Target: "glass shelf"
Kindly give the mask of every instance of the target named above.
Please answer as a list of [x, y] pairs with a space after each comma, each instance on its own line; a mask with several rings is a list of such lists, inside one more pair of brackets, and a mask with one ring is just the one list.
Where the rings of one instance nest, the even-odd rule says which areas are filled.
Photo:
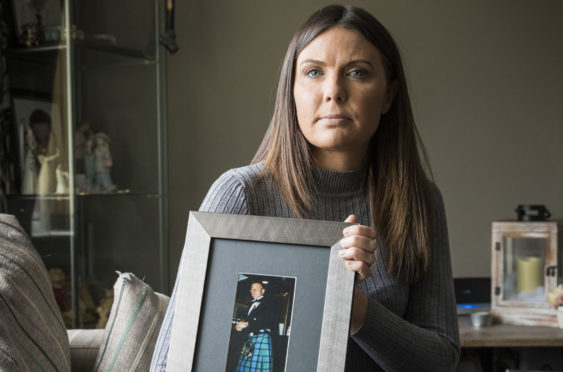
[[109, 44], [96, 42], [82, 41], [75, 41], [75, 46], [83, 48], [93, 50], [104, 53], [117, 55], [140, 59], [147, 60], [154, 62], [154, 56], [152, 57], [148, 55], [142, 51], [130, 48]]
[[48, 45], [44, 45], [33, 47], [23, 47], [9, 48], [7, 51], [7, 56], [10, 57], [24, 55], [39, 53], [52, 52], [58, 52], [62, 50], [66, 49], [66, 45], [57, 43], [57, 44]]
[[[72, 43], [77, 48], [90, 50], [112, 55], [121, 56], [142, 60], [145, 63], [156, 63], [155, 57], [143, 51], [135, 49], [120, 46], [109, 43], [81, 40], [77, 40]], [[23, 47], [9, 48], [7, 51], [7, 57], [20, 57], [38, 54], [46, 55], [46, 53], [55, 56], [58, 52], [66, 50], [66, 44], [56, 43], [46, 45], [42, 45], [31, 47]]]
[[32, 238], [41, 238], [60, 237], [69, 237], [73, 236], [73, 232], [72, 231], [64, 230], [52, 230], [45, 232], [37, 233], [32, 236]]
[[[106, 198], [117, 197], [123, 197], [125, 196], [130, 197], [153, 198], [159, 198], [162, 196], [159, 194], [145, 193], [132, 191], [127, 189], [122, 190], [118, 190], [113, 192], [79, 192], [75, 193], [75, 197], [102, 197]], [[40, 199], [45, 200], [68, 200], [71, 196], [68, 194], [45, 194], [41, 195], [37, 194], [7, 194], [6, 196], [9, 198], [13, 198], [31, 200], [36, 200]]]
[[140, 193], [127, 191], [126, 189], [121, 192], [107, 193], [77, 193], [76, 195], [83, 198], [94, 197], [109, 198], [116, 197], [123, 198], [121, 197], [142, 198], [147, 198], [149, 199], [154, 198], [158, 199], [162, 196], [159, 194]]
[[70, 195], [66, 194], [15, 194], [11, 193], [13, 194], [7, 194], [8, 199], [9, 198], [13, 198], [29, 200], [35, 200], [39, 199], [46, 200], [68, 200]]

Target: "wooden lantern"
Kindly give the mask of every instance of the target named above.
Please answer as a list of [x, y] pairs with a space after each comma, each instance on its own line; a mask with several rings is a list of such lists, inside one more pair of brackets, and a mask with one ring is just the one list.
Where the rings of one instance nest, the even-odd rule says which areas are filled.
[[557, 286], [560, 272], [558, 246], [558, 229], [562, 229], [562, 222], [518, 222], [492, 222], [492, 250], [491, 297], [492, 311], [495, 322], [520, 325], [536, 325], [557, 327], [556, 309], [552, 308], [547, 301], [546, 294]]

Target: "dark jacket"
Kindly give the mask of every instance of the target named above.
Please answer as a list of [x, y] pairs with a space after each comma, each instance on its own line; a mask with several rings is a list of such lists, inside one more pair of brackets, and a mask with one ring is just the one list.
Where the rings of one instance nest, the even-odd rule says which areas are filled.
[[280, 314], [279, 306], [275, 305], [274, 301], [266, 296], [256, 301], [260, 304], [250, 312], [250, 314], [245, 314], [243, 320], [248, 322], [248, 326], [243, 330], [247, 333], [251, 332], [256, 333], [263, 331], [270, 330], [271, 332], [275, 332], [278, 326]]

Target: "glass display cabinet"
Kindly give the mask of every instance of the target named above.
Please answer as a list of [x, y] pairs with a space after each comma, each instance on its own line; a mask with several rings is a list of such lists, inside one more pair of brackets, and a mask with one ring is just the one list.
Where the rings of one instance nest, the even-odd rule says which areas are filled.
[[492, 312], [498, 322], [511, 324], [557, 326], [556, 310], [551, 308], [547, 300], [547, 293], [557, 287], [559, 274], [561, 270], [561, 255], [558, 249], [558, 231], [562, 226], [560, 222], [492, 222]]
[[9, 0], [14, 32], [7, 55], [7, 67], [14, 114], [14, 125], [11, 134], [12, 175], [8, 196], [8, 212], [15, 215], [31, 237], [49, 272], [56, 298], [68, 328], [103, 327], [104, 312], [108, 311], [117, 271], [134, 273], [160, 292], [168, 292], [167, 206], [166, 199], [165, 52], [159, 45], [159, 34], [164, 33], [165, 1], [133, 0], [115, 1], [55, 0], [39, 1]]

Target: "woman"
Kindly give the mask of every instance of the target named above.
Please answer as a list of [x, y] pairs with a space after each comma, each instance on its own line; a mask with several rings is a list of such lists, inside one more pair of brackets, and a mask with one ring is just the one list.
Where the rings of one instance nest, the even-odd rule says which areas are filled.
[[[359, 223], [344, 230], [341, 255], [349, 269], [357, 272], [357, 288], [355, 292], [346, 371], [403, 370], [421, 370], [444, 371], [455, 369], [459, 353], [458, 332], [444, 207], [439, 191], [427, 178], [419, 157], [418, 147], [422, 148], [415, 126], [399, 52], [389, 33], [373, 16], [360, 8], [336, 6], [325, 7], [313, 14], [294, 36], [286, 54], [279, 83], [274, 114], [266, 135], [251, 165], [226, 172], [212, 186], [201, 207], [201, 211], [287, 217], [298, 217]], [[174, 302], [174, 293], [153, 358], [153, 364], [165, 364]]]

